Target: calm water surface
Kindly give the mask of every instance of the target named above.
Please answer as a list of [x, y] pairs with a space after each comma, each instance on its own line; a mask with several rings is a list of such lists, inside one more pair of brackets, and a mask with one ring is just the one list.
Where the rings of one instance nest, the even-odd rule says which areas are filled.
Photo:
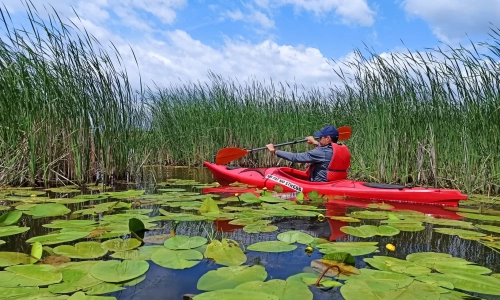
[[[271, 233], [248, 234], [243, 231], [241, 226], [229, 225], [226, 220], [209, 223], [205, 221], [193, 222], [180, 222], [175, 232], [180, 235], [199, 236], [207, 237], [207, 231], [219, 238], [223, 237], [233, 239], [245, 246], [262, 241], [274, 241], [279, 233], [294, 230], [304, 231], [315, 237], [322, 238], [332, 241], [378, 241], [380, 255], [386, 255], [385, 244], [390, 243], [396, 246], [396, 250], [388, 255], [403, 259], [410, 253], [431, 251], [450, 254], [489, 268], [495, 273], [500, 273], [500, 255], [477, 242], [434, 232], [430, 224], [425, 225], [426, 229], [417, 233], [404, 232], [392, 237], [357, 238], [343, 234], [339, 228], [350, 224], [328, 219], [320, 223], [315, 217], [274, 218], [272, 224], [278, 226], [279, 230]], [[122, 291], [110, 294], [118, 299], [146, 299], [150, 300], [163, 299], [182, 299], [184, 294], [196, 294], [204, 292], [196, 289], [198, 279], [205, 273], [218, 267], [214, 262], [205, 259], [193, 268], [182, 270], [165, 269], [149, 260], [150, 268], [146, 275], [146, 280], [133, 287], [129, 287]], [[264, 266], [268, 274], [268, 279], [285, 279], [290, 276], [304, 271], [310, 264], [312, 260], [321, 258], [322, 254], [315, 250], [310, 257], [304, 252], [306, 245], [298, 245], [297, 249], [291, 252], [279, 253], [269, 253], [246, 251], [248, 259], [245, 264], [256, 264]], [[47, 234], [54, 230], [41, 226], [53, 220], [65, 218], [60, 217], [37, 219], [24, 215], [18, 225], [32, 228], [24, 234], [1, 238], [8, 243], [0, 247], [1, 251], [15, 251], [29, 253], [30, 245], [24, 241], [31, 237]], [[202, 183], [209, 183], [215, 181], [206, 169], [190, 168], [163, 168], [154, 172], [154, 177], [158, 183], [169, 178], [192, 179]], [[325, 291], [311, 286], [310, 288], [314, 295], [314, 299], [343, 299], [338, 288]], [[330, 208], [325, 215], [343, 215], [347, 212], [364, 208], [339, 206]], [[158, 223], [165, 229], [147, 232], [146, 235], [169, 234], [174, 222], [167, 221]], [[148, 193], [155, 191], [151, 184], [146, 186], [130, 185], [116, 185], [115, 190], [147, 188]], [[357, 268], [370, 268], [362, 259], [376, 254], [355, 257]], [[158, 206], [141, 207], [154, 209], [150, 216], [159, 215]], [[362, 220], [362, 224], [379, 224], [376, 220]], [[77, 205], [66, 205], [73, 210], [81, 209], [82, 204]], [[498, 297], [481, 295], [487, 299], [494, 299]], [[417, 210], [418, 206], [411, 209]]]

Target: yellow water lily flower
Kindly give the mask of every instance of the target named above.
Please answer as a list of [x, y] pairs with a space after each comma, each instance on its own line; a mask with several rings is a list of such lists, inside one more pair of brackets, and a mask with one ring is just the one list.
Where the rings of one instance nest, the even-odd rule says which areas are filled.
[[317, 216], [319, 221], [321, 222], [325, 220], [325, 216], [322, 214], [318, 214], [318, 216]]
[[31, 194], [30, 197], [37, 197], [37, 195], [35, 194]]
[[305, 252], [308, 253], [312, 253], [313, 252], [313, 248], [310, 246], [309, 246], [305, 248]]
[[387, 250], [391, 251], [395, 251], [395, 246], [391, 244], [387, 244], [386, 247]]

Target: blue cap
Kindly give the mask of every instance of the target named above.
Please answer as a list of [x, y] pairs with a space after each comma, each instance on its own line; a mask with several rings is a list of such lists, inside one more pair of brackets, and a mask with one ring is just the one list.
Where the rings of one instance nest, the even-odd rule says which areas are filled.
[[319, 131], [314, 133], [314, 137], [329, 136], [333, 139], [337, 138], [338, 139], [339, 134], [337, 129], [333, 126], [330, 125], [323, 128]]

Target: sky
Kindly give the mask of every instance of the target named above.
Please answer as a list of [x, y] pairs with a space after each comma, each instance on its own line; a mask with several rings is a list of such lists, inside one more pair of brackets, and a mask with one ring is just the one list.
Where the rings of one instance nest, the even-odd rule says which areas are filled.
[[[445, 44], [455, 46], [461, 44], [470, 45], [470, 41], [489, 41], [490, 28], [500, 28], [500, 0], [276, 0], [213, 0], [33, 0], [34, 4], [45, 17], [44, 7], [50, 10], [52, 6], [64, 18], [70, 19], [93, 35], [104, 45], [114, 44], [120, 52], [132, 82], [137, 83], [140, 75], [144, 84], [162, 87], [190, 82], [207, 81], [209, 71], [241, 82], [256, 79], [267, 82], [285, 82], [307, 87], [327, 86], [340, 82], [332, 67], [332, 61], [342, 62], [348, 60], [356, 49], [364, 50], [366, 46], [379, 55], [401, 51], [422, 51]], [[11, 15], [14, 25], [26, 22], [26, 5], [20, 0], [0, 0]], [[138, 67], [130, 50], [133, 49], [138, 62]]]

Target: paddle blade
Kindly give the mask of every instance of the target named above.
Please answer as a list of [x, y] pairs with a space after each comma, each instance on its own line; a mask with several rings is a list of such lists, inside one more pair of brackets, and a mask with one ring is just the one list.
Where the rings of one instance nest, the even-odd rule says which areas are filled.
[[352, 130], [350, 126], [343, 126], [339, 128], [338, 129], [339, 135], [338, 139], [339, 141], [344, 140], [346, 140], [350, 138], [352, 133]]
[[215, 163], [218, 165], [223, 165], [240, 158], [244, 156], [248, 153], [248, 150], [246, 150], [238, 148], [228, 147], [230, 148], [226, 148], [219, 150], [216, 156]]

